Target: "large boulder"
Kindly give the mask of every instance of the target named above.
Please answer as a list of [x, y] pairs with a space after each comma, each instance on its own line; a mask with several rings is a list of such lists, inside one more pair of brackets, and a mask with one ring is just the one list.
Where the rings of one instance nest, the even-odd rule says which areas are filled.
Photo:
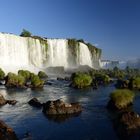
[[6, 124], [2, 121], [0, 119], [0, 140], [18, 140], [18, 139], [13, 129]]
[[39, 108], [42, 107], [42, 105], [37, 98], [33, 98], [27, 103], [34, 107], [35, 107]]
[[73, 103], [69, 104], [64, 102], [61, 100], [56, 100], [54, 101], [49, 101], [43, 104], [43, 113], [45, 113], [47, 115], [57, 115], [72, 114], [77, 113], [82, 111], [82, 108], [80, 104], [78, 103]]
[[125, 109], [126, 108], [133, 103], [134, 97], [134, 93], [132, 91], [125, 89], [120, 89], [113, 91], [110, 95], [110, 99], [108, 103], [107, 108], [112, 110], [116, 109], [117, 110]]

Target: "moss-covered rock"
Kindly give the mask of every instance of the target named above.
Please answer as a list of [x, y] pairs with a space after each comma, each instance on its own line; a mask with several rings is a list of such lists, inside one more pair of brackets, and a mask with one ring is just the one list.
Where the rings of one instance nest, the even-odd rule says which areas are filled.
[[44, 84], [44, 81], [40, 79], [38, 75], [32, 75], [31, 78], [31, 87], [34, 88], [43, 88]]
[[113, 91], [110, 95], [110, 100], [108, 104], [108, 108], [113, 109], [124, 109], [128, 107], [129, 105], [133, 103], [134, 97], [134, 93], [131, 91], [127, 89], [120, 89]]
[[17, 75], [13, 73], [10, 72], [10, 74], [9, 72], [5, 79], [5, 85], [8, 87], [14, 87], [21, 88], [25, 88], [25, 78], [21, 75]]
[[19, 70], [18, 73], [18, 75], [20, 75], [24, 77], [26, 81], [30, 80], [31, 76], [31, 72], [27, 70]]
[[131, 78], [129, 83], [129, 87], [132, 89], [139, 89], [140, 91], [140, 77], [134, 77], [136, 78]]
[[42, 79], [47, 79], [48, 77], [46, 73], [42, 71], [39, 71], [38, 74], [39, 78]]
[[84, 88], [90, 86], [92, 82], [92, 79], [90, 75], [86, 73], [83, 73], [80, 72], [72, 74], [71, 80], [72, 78], [72, 84], [70, 84], [74, 87], [79, 88]]
[[5, 76], [5, 75], [4, 71], [0, 68], [0, 80], [3, 80]]

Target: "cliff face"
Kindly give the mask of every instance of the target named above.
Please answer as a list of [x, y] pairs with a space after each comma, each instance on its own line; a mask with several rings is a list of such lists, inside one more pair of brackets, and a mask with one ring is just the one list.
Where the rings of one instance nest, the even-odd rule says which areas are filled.
[[23, 68], [30, 69], [31, 67], [35, 69], [35, 68], [44, 69], [48, 67], [58, 66], [62, 66], [66, 69], [69, 68], [73, 68], [77, 67], [81, 65], [87, 65], [94, 68], [98, 68], [99, 66], [99, 62], [101, 54], [101, 50], [95, 47], [89, 46], [89, 44], [71, 39], [48, 39], [33, 37], [22, 37], [11, 34], [0, 33], [0, 67], [7, 71], [10, 71], [10, 67], [16, 70], [19, 69]]

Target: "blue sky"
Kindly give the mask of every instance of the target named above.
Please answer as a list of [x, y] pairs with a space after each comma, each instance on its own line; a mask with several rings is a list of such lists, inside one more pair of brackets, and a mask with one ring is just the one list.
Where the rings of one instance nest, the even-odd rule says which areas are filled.
[[23, 28], [24, 28], [36, 35], [44, 36], [50, 38], [72, 38], [83, 39], [96, 45], [103, 50], [103, 59], [111, 59], [115, 60], [117, 59], [121, 60], [132, 59], [140, 57], [140, 0], [0, 0], [0, 32], [8, 32], [16, 34], [20, 34]]

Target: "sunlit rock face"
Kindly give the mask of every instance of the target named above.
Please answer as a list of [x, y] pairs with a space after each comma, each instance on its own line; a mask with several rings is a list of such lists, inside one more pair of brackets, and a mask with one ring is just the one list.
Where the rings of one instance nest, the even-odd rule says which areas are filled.
[[[96, 69], [100, 67], [99, 62], [101, 54], [100, 54], [96, 51], [91, 51], [86, 44], [80, 42], [79, 41], [77, 46], [73, 46], [73, 47], [69, 46], [68, 41], [67, 39], [47, 39], [43, 38], [40, 40], [41, 39], [36, 39], [33, 37], [23, 37], [17, 36], [12, 34], [0, 33], [0, 67], [4, 69], [4, 71], [9, 72], [9, 71], [16, 72], [20, 69], [27, 69], [33, 71], [44, 70], [49, 67], [57, 67], [61, 66], [65, 68], [66, 69], [79, 67], [81, 65], [87, 65], [91, 67]], [[75, 47], [77, 47], [77, 49], [71, 50]]]

